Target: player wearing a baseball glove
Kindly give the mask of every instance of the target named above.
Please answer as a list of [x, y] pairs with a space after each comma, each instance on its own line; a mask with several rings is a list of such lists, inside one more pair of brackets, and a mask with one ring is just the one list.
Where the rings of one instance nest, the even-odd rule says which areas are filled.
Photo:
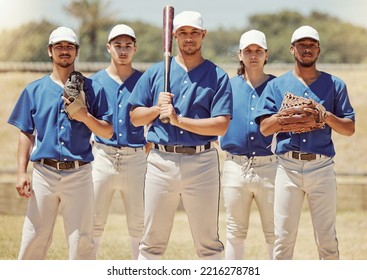
[[337, 189], [334, 166], [335, 147], [333, 143], [332, 133], [337, 133], [341, 135], [350, 136], [355, 132], [355, 113], [348, 96], [347, 85], [339, 78], [326, 72], [317, 69], [316, 62], [321, 51], [319, 34], [312, 26], [302, 26], [295, 30], [291, 38], [290, 51], [294, 59], [294, 69], [287, 72], [269, 82], [259, 99], [255, 121], [260, 124], [260, 129], [264, 136], [274, 135], [271, 147], [277, 158], [277, 166], [274, 191], [274, 230], [275, 238], [273, 256], [274, 260], [292, 260], [296, 242], [303, 201], [307, 200], [312, 221], [315, 241], [319, 259], [331, 260], [340, 258], [336, 231]]
[[[53, 238], [53, 229], [58, 213], [62, 216], [68, 251], [68, 258], [74, 260], [87, 260], [96, 259], [95, 249], [93, 239], [93, 221], [94, 199], [91, 163], [94, 159], [90, 141], [92, 134], [108, 139], [113, 135], [112, 114], [104, 89], [100, 84], [82, 77], [80, 73], [74, 71], [79, 48], [79, 41], [74, 31], [67, 27], [62, 26], [55, 29], [50, 35], [47, 51], [52, 63], [52, 72], [28, 84], [19, 97], [7, 122], [19, 129], [19, 138], [17, 159], [18, 163], [16, 189], [20, 196], [28, 199], [27, 211], [23, 226], [18, 259], [23, 260], [42, 260], [47, 258], [47, 254]], [[85, 90], [91, 106], [89, 113], [85, 107], [85, 95], [83, 89], [83, 80], [85, 84]], [[32, 161], [33, 168], [32, 175], [28, 175], [28, 168]], [[60, 108], [65, 107], [67, 114]], [[71, 122], [68, 115], [75, 119]]]

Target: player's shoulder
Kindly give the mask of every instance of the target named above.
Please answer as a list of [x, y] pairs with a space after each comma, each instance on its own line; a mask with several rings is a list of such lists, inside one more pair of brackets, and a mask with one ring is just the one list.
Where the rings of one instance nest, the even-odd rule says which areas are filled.
[[49, 80], [51, 80], [50, 75], [45, 75], [32, 81], [28, 83], [26, 87], [34, 87], [47, 82]]
[[84, 90], [87, 92], [94, 92], [96, 94], [101, 91], [103, 90], [103, 86], [102, 86], [101, 82], [94, 78], [93, 80], [91, 77], [88, 77], [84, 76]]
[[228, 81], [228, 83], [230, 79], [228, 73], [220, 66], [210, 60], [206, 59], [205, 59], [203, 63], [200, 66], [200, 70], [204, 72], [205, 73], [212, 73], [216, 75], [217, 79], [223, 81]]
[[104, 78], [106, 75], [107, 74], [106, 69], [102, 69], [93, 74], [88, 77], [92, 80], [95, 80], [104, 79]]
[[293, 71], [288, 71], [286, 72], [279, 75], [280, 76], [269, 75], [269, 80], [268, 78], [267, 85], [270, 87], [276, 87], [282, 85], [291, 83], [295, 78], [295, 77], [292, 72]]
[[24, 90], [25, 91], [29, 93], [35, 92], [39, 92], [39, 89], [41, 89], [49, 87], [53, 88], [56, 84], [52, 82], [52, 81], [49, 74], [39, 78], [32, 81], [27, 84]]
[[343, 84], [345, 83], [340, 77], [330, 73], [322, 71], [320, 71], [321, 75], [321, 78], [324, 79], [331, 79], [334, 83]]
[[[148, 66], [144, 72], [144, 73], [147, 72], [154, 72], [158, 70], [161, 70], [163, 68], [164, 62], [165, 61], [157, 61], [159, 62], [154, 62]], [[173, 58], [171, 63], [173, 64], [174, 59]]]
[[243, 79], [243, 75], [239, 74], [236, 75], [230, 78], [230, 82], [233, 87], [236, 86], [242, 86], [247, 83], [246, 82], [244, 78]]
[[148, 66], [143, 70], [141, 71], [142, 73], [142, 75], [140, 76], [144, 76], [146, 79], [150, 79], [156, 76], [156, 75], [160, 75], [164, 70], [164, 61], [160, 61], [158, 62], [154, 62]]
[[295, 77], [292, 70], [288, 70], [290, 71], [287, 71], [274, 78], [273, 80], [278, 81], [276, 80], [293, 79]]

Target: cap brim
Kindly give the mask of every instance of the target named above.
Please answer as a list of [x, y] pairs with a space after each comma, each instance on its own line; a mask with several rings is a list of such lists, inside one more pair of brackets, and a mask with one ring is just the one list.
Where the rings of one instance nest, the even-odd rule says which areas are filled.
[[199, 29], [202, 30], [204, 29], [201, 27], [201, 26], [189, 24], [183, 24], [181, 25], [180, 25], [174, 28], [173, 31], [174, 32], [183, 27], [186, 26]]
[[77, 43], [76, 41], [71, 39], [68, 37], [59, 37], [55, 39], [54, 39], [49, 43], [52, 44], [53, 44], [61, 42], [68, 42], [73, 44], [78, 45], [78, 41]]

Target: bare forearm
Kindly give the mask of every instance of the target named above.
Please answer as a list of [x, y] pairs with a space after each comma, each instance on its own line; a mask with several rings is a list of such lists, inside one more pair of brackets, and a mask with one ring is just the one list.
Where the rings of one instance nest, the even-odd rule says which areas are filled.
[[137, 127], [147, 125], [154, 121], [159, 115], [160, 113], [160, 109], [157, 105], [152, 107], [137, 107], [133, 109], [130, 113], [130, 118], [133, 125]]
[[[325, 121], [327, 125], [331, 127], [334, 131], [342, 135], [349, 136], [353, 135], [355, 131], [355, 123], [351, 119], [345, 118], [340, 118], [336, 116], [329, 112], [327, 112], [328, 115]], [[277, 119], [277, 114], [270, 116], [266, 116], [261, 119], [260, 124], [260, 131], [264, 136], [268, 136], [278, 132], [282, 130], [281, 126]]]
[[88, 113], [87, 117], [83, 119], [83, 123], [96, 135], [103, 138], [108, 139], [112, 138], [113, 132], [113, 128], [111, 124], [106, 121], [97, 119], [95, 117]]
[[171, 124], [193, 133], [209, 136], [221, 136], [225, 134], [227, 130], [230, 120], [230, 116], [220, 116], [212, 118], [199, 119], [195, 119], [177, 116], [177, 119], [171, 120]]
[[345, 118], [340, 118], [328, 112], [328, 116], [326, 119], [326, 124], [330, 126], [333, 130], [342, 135], [349, 136], [353, 135], [355, 131], [355, 123], [351, 119]]
[[18, 176], [27, 173], [27, 170], [30, 156], [31, 152], [34, 142], [34, 136], [30, 134], [21, 131], [19, 134], [18, 147], [18, 159], [17, 157], [18, 163]]
[[270, 115], [272, 116], [267, 115], [269, 116], [263, 116], [260, 121], [260, 131], [264, 136], [268, 136], [273, 134], [276, 133], [281, 130], [281, 128], [278, 122], [277, 117], [276, 115]]

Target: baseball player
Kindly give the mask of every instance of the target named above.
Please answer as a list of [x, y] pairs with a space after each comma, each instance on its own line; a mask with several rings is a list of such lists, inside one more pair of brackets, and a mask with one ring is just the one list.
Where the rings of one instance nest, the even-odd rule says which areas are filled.
[[132, 67], [132, 61], [137, 49], [135, 33], [131, 27], [121, 24], [113, 27], [108, 37], [107, 50], [111, 57], [111, 62], [109, 66], [93, 75], [90, 79], [95, 80], [104, 86], [108, 99], [113, 111], [113, 121], [114, 133], [112, 138], [107, 139], [95, 136], [93, 151], [95, 158], [93, 164], [93, 173], [95, 205], [94, 239], [97, 255], [99, 247], [100, 240], [104, 230], [113, 196], [116, 190], [119, 191], [125, 207], [126, 218], [131, 242], [131, 259], [137, 259], [139, 251], [139, 243], [143, 230], [143, 193], [146, 163], [144, 127], [134, 127], [130, 121], [130, 105], [126, 102], [142, 73]]
[[[332, 131], [348, 136], [352, 135], [355, 130], [355, 113], [350, 103], [345, 83], [337, 77], [317, 69], [316, 62], [320, 53], [320, 40], [318, 32], [312, 26], [302, 26], [294, 31], [291, 40], [290, 52], [294, 57], [294, 69], [269, 82], [260, 98], [255, 120], [260, 122], [260, 129], [264, 135], [274, 135], [273, 147], [277, 156], [277, 170], [275, 183], [274, 208], [275, 241], [274, 246], [274, 259], [292, 259], [304, 197], [307, 198], [313, 224], [315, 239], [320, 259], [339, 259], [339, 252], [335, 226], [336, 218], [336, 182], [334, 170], [334, 159], [335, 151], [331, 136]], [[326, 110], [325, 128], [303, 133], [282, 132], [277, 113], [287, 91], [301, 97], [310, 98], [324, 106]]]
[[[224, 247], [218, 236], [218, 218], [220, 187], [218, 154], [212, 143], [217, 140], [217, 135], [222, 135], [226, 132], [232, 112], [232, 97], [228, 75], [220, 68], [202, 57], [201, 48], [206, 35], [201, 14], [194, 11], [185, 11], [175, 16], [173, 23], [173, 34], [178, 46], [178, 55], [172, 58], [170, 76], [170, 92], [161, 92], [164, 88], [164, 66], [163, 62], [151, 66], [140, 78], [129, 100], [132, 105], [131, 120], [135, 126], [151, 124], [147, 134], [147, 141], [155, 144], [148, 155], [144, 197], [145, 201], [144, 232], [140, 247], [139, 259], [159, 259], [164, 255], [171, 232], [175, 214], [181, 197], [188, 217], [197, 255], [203, 259], [221, 259]], [[170, 123], [164, 124], [159, 120], [159, 115], [170, 118]]]
[[[8, 122], [20, 129], [18, 151], [18, 180], [16, 188], [20, 196], [29, 198], [19, 255], [19, 259], [45, 259], [52, 240], [53, 227], [59, 210], [63, 218], [66, 237], [69, 250], [69, 259], [96, 259], [93, 241], [93, 187], [91, 162], [93, 157], [90, 139], [92, 132], [101, 137], [108, 138], [112, 136], [111, 114], [103, 88], [98, 84], [84, 77], [84, 90], [88, 106], [81, 107], [73, 115], [73, 120], [69, 119], [66, 107], [70, 103], [63, 98], [64, 85], [68, 80], [69, 75], [74, 71], [74, 64], [79, 48], [78, 38], [72, 30], [66, 27], [59, 27], [51, 33], [49, 39], [48, 54], [52, 61], [53, 67], [52, 73], [41, 78], [29, 84], [21, 94], [9, 118]], [[32, 182], [27, 174], [27, 167], [30, 159], [33, 163]]]
[[250, 30], [241, 35], [238, 56], [240, 63], [236, 76], [230, 80], [233, 94], [233, 115], [226, 134], [219, 139], [221, 149], [226, 151], [226, 158], [223, 165], [221, 182], [227, 219], [227, 240], [225, 248], [225, 259], [243, 259], [245, 252], [245, 241], [248, 231], [252, 200], [255, 201], [258, 208], [268, 249], [269, 258], [272, 259], [274, 236], [273, 211], [274, 183], [276, 166], [275, 157], [268, 147], [271, 142], [271, 136], [265, 137], [261, 134], [259, 127], [255, 122], [254, 115], [258, 100], [267, 83], [276, 77], [264, 73], [264, 66], [268, 59], [268, 52], [265, 34], [257, 30]]

